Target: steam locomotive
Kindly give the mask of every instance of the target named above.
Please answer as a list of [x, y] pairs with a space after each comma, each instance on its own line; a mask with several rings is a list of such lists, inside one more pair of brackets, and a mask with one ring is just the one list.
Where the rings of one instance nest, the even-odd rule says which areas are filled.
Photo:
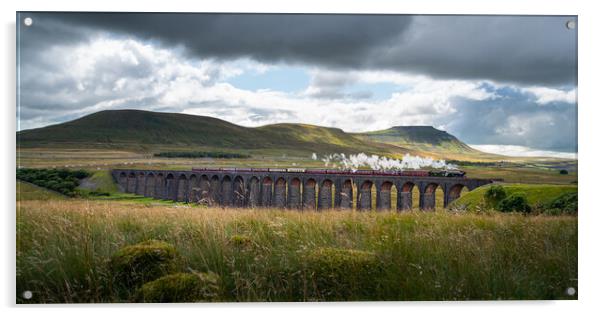
[[387, 171], [379, 170], [344, 170], [322, 169], [289, 168], [193, 168], [192, 171], [200, 172], [207, 171], [246, 172], [279, 172], [296, 173], [319, 174], [353, 175], [367, 175], [390, 176], [400, 176], [423, 177], [465, 177], [466, 172], [459, 170], [413, 170], [395, 171], [391, 170]]

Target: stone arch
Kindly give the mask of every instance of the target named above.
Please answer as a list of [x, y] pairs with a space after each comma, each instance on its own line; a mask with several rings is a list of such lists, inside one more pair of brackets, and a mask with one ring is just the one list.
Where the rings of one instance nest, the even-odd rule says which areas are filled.
[[460, 183], [455, 183], [457, 184], [452, 185], [446, 190], [444, 198], [444, 207], [447, 208], [451, 202], [452, 202], [461, 196], [463, 189], [467, 188], [466, 186]]
[[342, 208], [349, 209], [353, 207], [353, 184], [351, 180], [347, 179], [348, 180], [344, 180], [341, 186], [340, 195], [341, 193], [340, 202], [340, 207]]
[[219, 177], [215, 175], [211, 177], [211, 178], [209, 186], [209, 190], [208, 199], [207, 203], [210, 205], [220, 204], [220, 197], [221, 187]]
[[118, 183], [121, 188], [124, 192], [127, 192], [127, 175], [125, 172], [121, 172], [119, 175], [118, 179]]
[[129, 193], [135, 193], [136, 191], [136, 176], [134, 172], [130, 172], [128, 175], [127, 182], [127, 188], [126, 192]]
[[232, 180], [229, 175], [225, 175], [227, 176], [224, 176], [221, 182], [221, 204], [224, 206], [230, 206], [232, 205], [233, 197], [233, 185]]
[[359, 210], [371, 210], [372, 206], [372, 188], [373, 184], [370, 180], [365, 180], [361, 185], [359, 189], [357, 206]]
[[309, 209], [315, 209], [316, 207], [316, 185], [317, 183], [315, 179], [309, 178], [305, 183], [303, 187], [303, 207]]
[[249, 190], [248, 195], [248, 205], [251, 207], [256, 207], [260, 205], [260, 200], [261, 188], [258, 177], [253, 176], [249, 181], [248, 190]]
[[294, 178], [290, 180], [290, 183], [288, 187], [288, 204], [290, 208], [300, 208], [301, 206], [301, 182], [299, 178]]
[[198, 187], [198, 182], [199, 180], [196, 174], [192, 174], [189, 179], [188, 182], [187, 202], [196, 203], [200, 201], [200, 191]]
[[166, 190], [165, 188], [166, 194], [166, 199], [172, 200], [176, 200], [177, 187], [177, 183], [175, 177], [172, 173], [168, 173], [165, 179], [165, 184]]
[[184, 202], [187, 201], [188, 185], [188, 180], [185, 174], [181, 174], [178, 178], [176, 200]]
[[238, 207], [242, 207], [246, 206], [246, 189], [244, 181], [242, 177], [240, 176], [236, 176], [233, 185], [234, 185], [233, 190], [233, 200], [234, 206]]
[[326, 180], [323, 180], [319, 190], [319, 194], [318, 207], [320, 209], [329, 209], [333, 207], [332, 203], [333, 201], [332, 196], [333, 181], [329, 179], [324, 179]]
[[139, 172], [136, 178], [136, 194], [139, 195], [144, 195], [145, 191], [145, 179], [146, 181], [145, 173], [143, 172]]
[[155, 178], [154, 173], [150, 172], [146, 177], [146, 178], [145, 184], [146, 183], [145, 189], [144, 196], [149, 197], [155, 197]]
[[166, 198], [166, 194], [165, 187], [166, 187], [165, 182], [165, 177], [163, 173], [159, 173], [156, 177], [155, 182], [155, 196], [160, 199], [164, 199]]
[[412, 195], [415, 184], [412, 182], [407, 182], [403, 183], [398, 189], [397, 206], [397, 210], [411, 210], [413, 206], [413, 199]]
[[270, 177], [266, 177], [262, 179], [261, 190], [261, 205], [267, 207], [271, 206], [272, 204], [272, 193], [273, 181]]
[[425, 210], [434, 210], [436, 207], [436, 191], [440, 184], [432, 182], [424, 186], [424, 188], [421, 193], [420, 200], [420, 209]]
[[379, 189], [378, 190], [377, 209], [380, 210], [390, 210], [391, 208], [391, 190], [393, 186], [393, 183], [389, 181], [386, 181], [381, 184]]
[[285, 207], [286, 205], [286, 180], [280, 176], [275, 183], [274, 188], [274, 205], [277, 207]]

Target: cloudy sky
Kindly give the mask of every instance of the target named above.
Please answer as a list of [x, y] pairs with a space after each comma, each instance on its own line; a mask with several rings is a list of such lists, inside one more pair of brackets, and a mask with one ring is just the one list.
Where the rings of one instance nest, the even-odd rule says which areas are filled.
[[[337, 127], [350, 132], [378, 130], [400, 125], [430, 125], [450, 132], [465, 142], [483, 150], [508, 154], [572, 156], [577, 150], [577, 38], [576, 29], [567, 28], [566, 23], [576, 17], [510, 16], [301, 15], [21, 13], [18, 18], [18, 50], [20, 98], [18, 129], [22, 130], [63, 122], [101, 110], [114, 109], [138, 109], [214, 116], [243, 126], [255, 126], [284, 122], [297, 122]], [[29, 16], [34, 24], [26, 27], [22, 22]]]

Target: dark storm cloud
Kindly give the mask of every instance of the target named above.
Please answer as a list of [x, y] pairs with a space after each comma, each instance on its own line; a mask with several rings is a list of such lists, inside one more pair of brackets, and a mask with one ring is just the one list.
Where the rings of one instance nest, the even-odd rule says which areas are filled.
[[[341, 69], [369, 69], [403, 71], [425, 74], [438, 78], [482, 79], [525, 84], [574, 86], [576, 82], [576, 30], [569, 30], [564, 26], [569, 17], [443, 16], [308, 15], [226, 14], [161, 14], [111, 13], [99, 14], [77, 13], [31, 13], [36, 28], [55, 28], [31, 32], [35, 39], [47, 43], [78, 40], [88, 32], [104, 31], [156, 41], [167, 47], [182, 45], [191, 56], [202, 58], [232, 59], [246, 57], [268, 63], [280, 62], [317, 65]], [[65, 24], [82, 28], [64, 28]]]
[[577, 152], [577, 105], [563, 102], [554, 102], [543, 105], [536, 104], [529, 95], [510, 88], [504, 88], [496, 91], [496, 93], [504, 96], [493, 100], [488, 100], [485, 105], [480, 101], [475, 101], [463, 99], [454, 100], [454, 106], [456, 110], [453, 114], [438, 118], [435, 125], [444, 125], [445, 129], [466, 143], [478, 145], [486, 144], [509, 145], [517, 145], [544, 150], [564, 152]]

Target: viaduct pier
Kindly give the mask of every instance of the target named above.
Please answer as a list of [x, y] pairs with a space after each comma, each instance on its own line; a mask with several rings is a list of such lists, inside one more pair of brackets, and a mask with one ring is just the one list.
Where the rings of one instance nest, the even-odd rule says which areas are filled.
[[[458, 198], [463, 188], [470, 190], [493, 182], [493, 180], [456, 177], [412, 176], [348, 173], [332, 174], [303, 171], [296, 172], [282, 169], [278, 171], [271, 169], [260, 171], [254, 169], [240, 170], [195, 170], [187, 171], [114, 169], [111, 173], [121, 191], [159, 199], [196, 203], [200, 202], [215, 205], [235, 207], [270, 207], [300, 209], [308, 209], [353, 208], [354, 204], [358, 210], [370, 210], [375, 203], [377, 210], [390, 210], [393, 204], [391, 200], [393, 188], [397, 193], [396, 207], [398, 211], [411, 209], [416, 201], [412, 200], [412, 189], [417, 186], [419, 194], [418, 205], [421, 210], [433, 210], [436, 203], [435, 192], [438, 187], [444, 192], [443, 207], [447, 207], [453, 201]], [[376, 200], [373, 204], [373, 187], [376, 192]]]

